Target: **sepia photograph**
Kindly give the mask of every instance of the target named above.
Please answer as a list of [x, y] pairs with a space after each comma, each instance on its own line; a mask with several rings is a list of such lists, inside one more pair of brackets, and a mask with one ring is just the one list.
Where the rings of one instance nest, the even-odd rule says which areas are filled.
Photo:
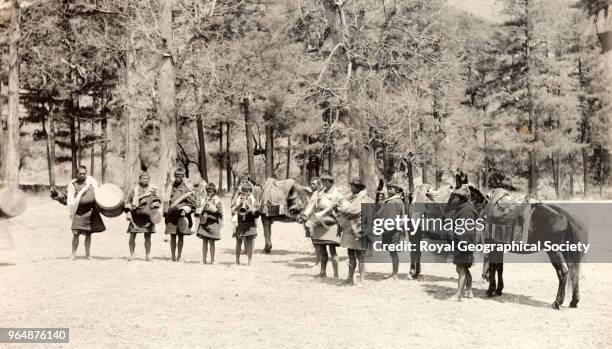
[[612, 187], [612, 0], [0, 0], [0, 348], [337, 348], [612, 348], [612, 343]]

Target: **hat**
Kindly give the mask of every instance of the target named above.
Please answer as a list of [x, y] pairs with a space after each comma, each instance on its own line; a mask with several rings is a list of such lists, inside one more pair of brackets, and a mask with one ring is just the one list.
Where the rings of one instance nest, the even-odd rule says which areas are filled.
[[206, 191], [211, 190], [215, 192], [216, 194], [217, 190], [216, 185], [213, 183], [209, 183], [206, 187]]
[[184, 169], [180, 167], [178, 168], [176, 168], [176, 170], [174, 172], [175, 175], [179, 174], [181, 175], [185, 175], [186, 173]]
[[328, 181], [333, 183], [334, 181], [334, 179], [332, 175], [328, 173], [325, 173], [320, 177], [321, 181]]
[[391, 181], [386, 184], [387, 188], [392, 187], [398, 189], [398, 190], [403, 192], [403, 187], [399, 182], [395, 181]]
[[467, 185], [462, 185], [462, 186], [458, 188], [451, 193], [451, 196], [456, 196], [461, 198], [465, 200], [465, 201], [469, 201], [471, 197], [469, 187], [468, 189]]
[[362, 188], [366, 187], [366, 186], [363, 181], [360, 177], [354, 177], [350, 180], [349, 184], [352, 185], [354, 185], [358, 187], [362, 187]]
[[253, 191], [253, 187], [251, 183], [249, 182], [244, 182], [246, 183], [242, 184], [241, 189], [242, 191], [247, 190]]
[[312, 177], [310, 181], [310, 183], [319, 183], [321, 182], [320, 178], [315, 176], [316, 177]]

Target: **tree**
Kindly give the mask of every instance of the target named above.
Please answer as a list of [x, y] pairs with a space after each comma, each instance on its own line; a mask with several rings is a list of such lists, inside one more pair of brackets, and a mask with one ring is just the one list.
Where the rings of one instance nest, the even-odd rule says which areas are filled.
[[4, 149], [5, 171], [4, 179], [9, 186], [18, 187], [19, 183], [20, 153], [19, 110], [19, 95], [20, 91], [19, 80], [20, 56], [18, 50], [19, 42], [21, 38], [20, 25], [21, 20], [19, 3], [18, 0], [12, 0], [11, 35], [10, 39], [9, 56], [8, 102], [7, 123], [7, 135], [6, 148]]

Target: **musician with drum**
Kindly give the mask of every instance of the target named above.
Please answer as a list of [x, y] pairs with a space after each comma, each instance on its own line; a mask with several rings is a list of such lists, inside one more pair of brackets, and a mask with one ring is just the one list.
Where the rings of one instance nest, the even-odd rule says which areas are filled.
[[105, 226], [101, 218], [100, 213], [95, 203], [95, 191], [98, 187], [98, 183], [93, 177], [88, 175], [88, 169], [84, 166], [79, 166], [77, 174], [77, 178], [72, 180], [67, 187], [67, 204], [69, 211], [69, 216], [72, 223], [71, 228], [73, 234], [71, 259], [76, 259], [76, 253], [79, 243], [79, 235], [84, 235], [85, 253], [86, 251], [85, 259], [90, 259], [91, 235], [94, 233], [102, 232], [106, 230]]
[[164, 202], [164, 213], [166, 226], [165, 233], [171, 236], [170, 243], [172, 261], [180, 261], [183, 247], [183, 236], [192, 234], [191, 228], [192, 224], [191, 213], [195, 210], [196, 204], [196, 199], [192, 190], [185, 182], [185, 170], [181, 168], [177, 168], [174, 173], [174, 181], [170, 189], [170, 194], [165, 196], [167, 198]]
[[161, 219], [159, 209], [161, 205], [161, 201], [158, 196], [156, 186], [149, 183], [150, 177], [148, 173], [142, 172], [139, 177], [139, 182], [133, 189], [128, 192], [124, 210], [126, 214], [129, 225], [127, 231], [130, 235], [129, 244], [130, 256], [128, 260], [133, 260], [134, 256], [136, 235], [141, 233], [144, 234], [144, 243], [146, 255], [146, 261], [150, 261], [151, 241], [151, 234], [155, 233], [155, 223], [159, 223]]
[[201, 207], [196, 213], [196, 217], [200, 216], [199, 226], [197, 232], [197, 236], [202, 239], [203, 243], [202, 247], [203, 257], [203, 264], [206, 264], [206, 260], [209, 249], [210, 251], [210, 264], [214, 264], [215, 260], [215, 241], [220, 240], [221, 236], [220, 232], [223, 225], [223, 210], [221, 201], [217, 194], [217, 189], [214, 183], [209, 183], [206, 187], [206, 197], [202, 199]]
[[235, 253], [236, 257], [236, 264], [240, 264], [240, 260], [241, 246], [244, 239], [248, 260], [248, 265], [252, 264], [251, 263], [254, 246], [254, 240], [257, 235], [257, 227], [256, 220], [259, 215], [259, 204], [253, 194], [253, 188], [252, 184], [248, 182], [244, 182], [241, 187], [241, 192], [237, 195], [236, 199], [232, 204], [232, 215], [236, 216], [236, 226], [234, 236], [236, 239], [236, 249]]

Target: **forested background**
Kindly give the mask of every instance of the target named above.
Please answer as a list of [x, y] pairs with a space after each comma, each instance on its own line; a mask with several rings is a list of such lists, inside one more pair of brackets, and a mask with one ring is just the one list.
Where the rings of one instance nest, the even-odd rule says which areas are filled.
[[247, 171], [261, 183], [265, 177], [308, 179], [325, 171], [332, 171], [340, 183], [360, 174], [374, 191], [378, 178], [401, 178], [409, 189], [422, 182], [438, 186], [450, 181], [458, 168], [482, 188], [502, 187], [536, 194], [544, 198], [605, 195], [610, 171], [609, 136], [609, 87], [612, 59], [609, 55], [612, 21], [607, 15], [608, 0], [469, 0], [186, 0], [13, 0], [1, 2], [0, 20], [2, 115], [0, 169], [5, 182], [65, 184], [82, 163], [101, 181], [131, 186], [141, 169], [152, 172], [155, 184], [166, 185], [177, 165], [186, 168], [191, 181], [208, 180], [229, 191], [236, 175]]

